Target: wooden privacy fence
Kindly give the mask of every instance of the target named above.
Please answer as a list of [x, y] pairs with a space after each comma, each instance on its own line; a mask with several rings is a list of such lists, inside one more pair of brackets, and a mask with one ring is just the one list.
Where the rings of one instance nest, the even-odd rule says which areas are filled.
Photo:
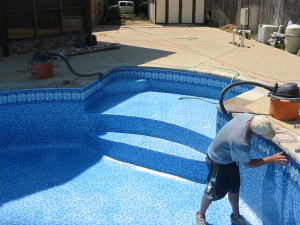
[[210, 19], [217, 23], [221, 26], [228, 24], [234, 24], [240, 26], [240, 22], [241, 8], [249, 8], [248, 27], [254, 34], [257, 34], [259, 24], [279, 25], [283, 25], [286, 27], [290, 19], [295, 23], [300, 24], [300, 0], [206, 0], [206, 11], [211, 13]]

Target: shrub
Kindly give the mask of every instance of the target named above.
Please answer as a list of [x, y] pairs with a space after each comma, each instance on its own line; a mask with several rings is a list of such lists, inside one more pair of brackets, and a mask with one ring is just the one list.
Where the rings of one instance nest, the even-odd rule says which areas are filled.
[[147, 18], [148, 16], [148, 2], [142, 2], [139, 6], [139, 14], [144, 14]]
[[120, 8], [116, 6], [115, 7], [113, 6], [109, 8], [109, 20], [112, 21], [117, 19], [121, 19], [122, 15]]

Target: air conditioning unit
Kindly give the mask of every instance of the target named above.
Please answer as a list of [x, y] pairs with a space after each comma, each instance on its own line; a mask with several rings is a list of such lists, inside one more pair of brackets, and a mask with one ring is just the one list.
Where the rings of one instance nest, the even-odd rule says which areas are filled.
[[240, 25], [243, 26], [249, 25], [249, 8], [241, 8], [240, 21]]
[[267, 44], [267, 42], [270, 38], [272, 33], [278, 31], [278, 26], [273, 25], [259, 24], [258, 29], [257, 41], [262, 43]]

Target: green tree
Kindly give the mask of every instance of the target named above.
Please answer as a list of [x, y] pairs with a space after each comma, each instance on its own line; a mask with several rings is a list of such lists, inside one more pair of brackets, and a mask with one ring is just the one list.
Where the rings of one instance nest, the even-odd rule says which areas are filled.
[[141, 0], [135, 0], [134, 3], [134, 11], [136, 15], [140, 14], [140, 6]]
[[116, 5], [117, 5], [119, 0], [109, 0], [109, 6]]

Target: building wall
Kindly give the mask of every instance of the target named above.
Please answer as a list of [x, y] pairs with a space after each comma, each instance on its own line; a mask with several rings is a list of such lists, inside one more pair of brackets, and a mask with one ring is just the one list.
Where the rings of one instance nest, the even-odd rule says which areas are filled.
[[148, 3], [148, 12], [149, 18], [154, 24], [155, 22], [155, 0], [149, 0]]
[[[178, 23], [179, 21], [179, 9], [181, 6], [179, 4], [179, 0], [169, 0], [168, 9], [168, 23]], [[189, 1], [191, 0], [187, 0]]]
[[85, 41], [85, 37], [88, 33], [92, 32], [92, 28], [97, 24], [95, 11], [96, 3], [106, 1], [104, 0], [63, 0], [59, 1], [55, 0], [42, 1], [32, 0], [0, 0], [0, 44], [2, 45], [0, 54], [6, 56], [13, 54], [19, 54], [36, 51], [37, 49], [44, 50], [52, 49], [63, 46], [75, 45], [76, 43]]
[[150, 18], [154, 23], [187, 24], [199, 24], [204, 23], [204, 6], [205, 0], [149, 0], [149, 12]]
[[38, 40], [25, 40], [23, 41], [10, 43], [8, 44], [10, 52], [10, 55], [18, 54], [22, 54], [31, 52], [42, 51], [49, 51], [49, 50], [61, 47], [68, 46], [73, 46], [77, 44], [85, 42], [85, 41], [87, 34], [83, 33], [79, 33], [81, 34], [72, 34], [65, 36], [56, 37]]
[[156, 0], [155, 7], [156, 14], [155, 23], [166, 23], [166, 18], [165, 14], [166, 8], [166, 1], [164, 0]]

